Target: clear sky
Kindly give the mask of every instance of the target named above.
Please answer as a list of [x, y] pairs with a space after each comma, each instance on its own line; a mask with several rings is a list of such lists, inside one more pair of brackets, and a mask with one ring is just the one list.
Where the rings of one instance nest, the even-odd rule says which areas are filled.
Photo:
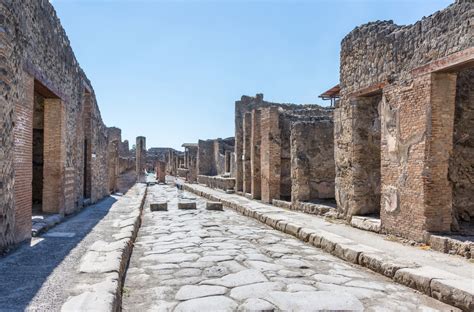
[[234, 136], [234, 102], [244, 95], [264, 94], [264, 98], [270, 101], [303, 104], [313, 103], [326, 105], [317, 96], [337, 83], [339, 78], [339, 57], [340, 43], [345, 35], [358, 25], [374, 20], [393, 20], [398, 24], [410, 24], [447, 6], [454, 1], [446, 0], [265, 0], [256, 1], [243, 0], [52, 0], [80, 64], [93, 84], [104, 121], [108, 125], [122, 128], [122, 137], [134, 143], [136, 136], [143, 135], [147, 137], [147, 147], [180, 147], [183, 142], [196, 142], [200, 139]]

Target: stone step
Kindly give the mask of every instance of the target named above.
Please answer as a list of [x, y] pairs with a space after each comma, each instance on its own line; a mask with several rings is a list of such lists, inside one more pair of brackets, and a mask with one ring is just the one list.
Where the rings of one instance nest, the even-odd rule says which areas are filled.
[[154, 203], [150, 203], [150, 210], [153, 211], [167, 211], [168, 209], [168, 203], [166, 202], [158, 202]]
[[190, 201], [182, 201], [178, 202], [178, 209], [188, 210], [195, 209], [196, 209], [196, 202]]
[[223, 206], [221, 202], [209, 201], [206, 204], [206, 209], [209, 210], [217, 211], [221, 211], [223, 210]]

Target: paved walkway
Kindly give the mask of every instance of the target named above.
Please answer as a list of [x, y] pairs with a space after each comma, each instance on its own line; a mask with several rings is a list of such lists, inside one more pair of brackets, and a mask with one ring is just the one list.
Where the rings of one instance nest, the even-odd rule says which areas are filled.
[[[78, 282], [82, 280], [81, 274], [78, 270], [83, 256], [94, 242], [109, 237], [114, 230], [113, 225], [118, 216], [112, 212], [118, 206], [126, 205], [131, 196], [140, 196], [134, 191], [126, 196], [111, 196], [94, 205], [88, 207], [78, 214], [69, 218], [46, 233], [38, 237], [32, 239], [31, 244], [26, 244], [0, 260], [0, 311], [60, 311], [63, 303], [77, 291]], [[138, 188], [143, 198], [144, 186]]]
[[[151, 212], [146, 203], [143, 222], [135, 245], [124, 285], [123, 311], [206, 311], [267, 310], [304, 311], [325, 310], [408, 311], [448, 311], [456, 309], [394, 282], [389, 279], [358, 266], [352, 265], [321, 250], [227, 208], [223, 211], [205, 211], [205, 200], [186, 192], [180, 193], [173, 187], [166, 185], [156, 185], [148, 188], [147, 201], [168, 200], [168, 212]], [[198, 210], [177, 210], [177, 204], [180, 195], [197, 201]]]

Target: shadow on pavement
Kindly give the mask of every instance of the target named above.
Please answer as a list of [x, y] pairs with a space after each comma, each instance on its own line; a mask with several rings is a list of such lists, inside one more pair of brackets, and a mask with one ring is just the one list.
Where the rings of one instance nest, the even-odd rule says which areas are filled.
[[[91, 231], [108, 213], [111, 207], [117, 200], [109, 196], [98, 203], [87, 208], [63, 222], [29, 243], [25, 243], [16, 250], [0, 259], [0, 311], [23, 311], [33, 299], [54, 270], [64, 261], [74, 261], [76, 266], [80, 260], [81, 252], [78, 258], [70, 259], [69, 254]], [[48, 289], [48, 300], [61, 300], [61, 285], [65, 285], [60, 281], [53, 281], [58, 285], [58, 289]], [[67, 272], [60, 278], [69, 280], [75, 272]]]

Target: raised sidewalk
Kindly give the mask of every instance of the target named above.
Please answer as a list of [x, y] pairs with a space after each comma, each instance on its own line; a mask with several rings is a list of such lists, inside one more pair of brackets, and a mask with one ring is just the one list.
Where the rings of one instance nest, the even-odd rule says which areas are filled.
[[415, 289], [443, 302], [457, 307], [465, 311], [474, 311], [474, 265], [464, 258], [430, 250], [426, 250], [392, 241], [387, 240], [386, 236], [357, 229], [347, 225], [329, 222], [320, 217], [300, 212], [292, 211], [266, 204], [234, 194], [228, 194], [202, 185], [185, 183], [182, 187], [186, 190], [214, 201], [219, 201], [247, 216], [252, 217], [276, 229], [296, 237], [349, 262], [363, 266], [388, 277], [399, 283]]

